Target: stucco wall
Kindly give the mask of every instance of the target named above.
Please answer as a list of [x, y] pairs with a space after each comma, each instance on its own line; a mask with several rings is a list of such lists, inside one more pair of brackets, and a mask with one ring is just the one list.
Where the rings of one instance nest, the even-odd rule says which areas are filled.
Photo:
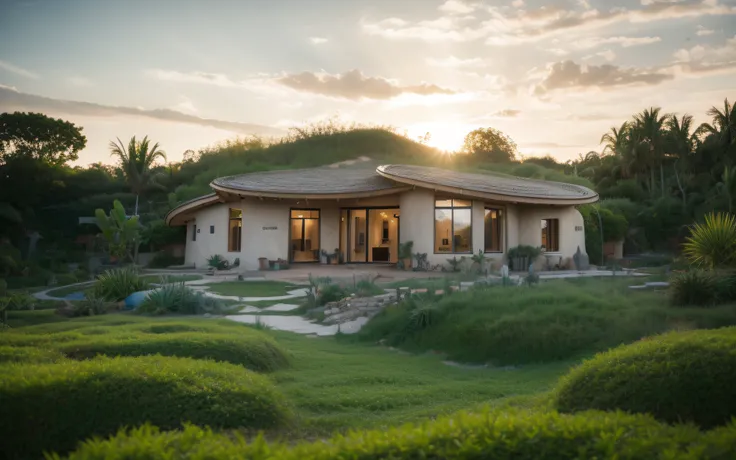
[[583, 229], [583, 219], [580, 213], [573, 206], [565, 207], [539, 206], [535, 207], [525, 206], [519, 208], [519, 240], [518, 244], [531, 245], [537, 247], [541, 246], [541, 219], [559, 219], [559, 251], [553, 252], [565, 258], [573, 256], [579, 245], [581, 252], [586, 253], [585, 242], [585, 235]]
[[[244, 269], [258, 269], [258, 257], [289, 259], [289, 212], [291, 208], [319, 209], [321, 213], [320, 232], [320, 248], [331, 252], [340, 246], [340, 209], [347, 207], [374, 207], [379, 206], [400, 207], [400, 241], [414, 241], [413, 252], [427, 253], [430, 263], [446, 265], [452, 254], [434, 252], [434, 209], [435, 195], [433, 191], [425, 189], [416, 189], [397, 196], [381, 197], [369, 200], [293, 202], [286, 201], [246, 199], [235, 203], [217, 204], [196, 212], [194, 222], [188, 222], [185, 261], [198, 267], [205, 267], [207, 258], [214, 254], [219, 254], [231, 261], [238, 257]], [[486, 257], [493, 259], [498, 267], [503, 261], [505, 252], [510, 248], [522, 244], [541, 246], [541, 219], [559, 219], [560, 255], [565, 258], [572, 257], [578, 246], [585, 252], [584, 232], [575, 228], [584, 226], [582, 216], [574, 207], [513, 205], [505, 205], [502, 241], [503, 253], [487, 253]], [[243, 209], [242, 252], [227, 252], [228, 211], [230, 207]], [[484, 248], [484, 202], [476, 200], [472, 205], [472, 243], [474, 252]], [[197, 241], [192, 241], [192, 226], [195, 222], [198, 228]], [[209, 234], [209, 225], [215, 225], [215, 234]]]

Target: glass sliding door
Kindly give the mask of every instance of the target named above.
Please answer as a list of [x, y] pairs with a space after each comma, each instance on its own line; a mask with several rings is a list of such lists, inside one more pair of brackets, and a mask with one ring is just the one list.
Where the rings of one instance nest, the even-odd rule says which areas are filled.
[[387, 209], [372, 209], [368, 210], [369, 240], [368, 262], [383, 263], [396, 263], [398, 260], [398, 209], [385, 208]]
[[291, 210], [290, 221], [290, 246], [289, 257], [292, 262], [318, 262], [320, 259], [320, 210], [298, 209]]
[[348, 241], [349, 247], [348, 262], [366, 262], [368, 253], [367, 246], [367, 209], [352, 209], [348, 211], [349, 220], [348, 231]]

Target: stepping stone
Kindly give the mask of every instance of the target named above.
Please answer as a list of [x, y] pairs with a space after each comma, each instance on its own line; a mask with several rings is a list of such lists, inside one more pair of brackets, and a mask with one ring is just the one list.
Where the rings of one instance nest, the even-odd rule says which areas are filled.
[[244, 308], [238, 312], [243, 313], [257, 313], [261, 312], [261, 309], [253, 306], [247, 305]]
[[287, 312], [292, 311], [300, 307], [298, 306], [300, 305], [293, 304], [279, 303], [268, 307], [266, 307], [262, 310], [266, 311]]

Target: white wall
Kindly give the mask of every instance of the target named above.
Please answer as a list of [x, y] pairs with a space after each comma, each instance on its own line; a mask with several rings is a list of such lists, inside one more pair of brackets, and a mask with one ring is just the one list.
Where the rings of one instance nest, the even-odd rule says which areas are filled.
[[288, 260], [289, 242], [290, 208], [289, 204], [278, 201], [264, 200], [242, 200], [243, 213], [242, 250], [240, 254], [241, 267], [247, 270], [256, 270], [258, 266], [258, 258], [265, 257], [270, 260], [283, 259]]
[[581, 214], [572, 206], [561, 207], [557, 206], [539, 206], [533, 207], [519, 206], [519, 244], [530, 245], [537, 247], [541, 246], [541, 219], [559, 219], [559, 250], [551, 254], [558, 254], [564, 258], [572, 257], [580, 246], [581, 253], [587, 253], [585, 246], [585, 235], [583, 229], [583, 219]]
[[[232, 262], [237, 255], [230, 257], [232, 253], [227, 252], [227, 239], [229, 211], [229, 207], [237, 207], [237, 203], [231, 204], [218, 204], [199, 210], [195, 216], [195, 220], [187, 222], [187, 232], [185, 256], [185, 265], [193, 265], [198, 268], [205, 268], [209, 257], [215, 254], [221, 255]], [[196, 241], [192, 241], [192, 234], [194, 223], [197, 229]], [[210, 228], [213, 224], [215, 228], [215, 234], [210, 234]]]

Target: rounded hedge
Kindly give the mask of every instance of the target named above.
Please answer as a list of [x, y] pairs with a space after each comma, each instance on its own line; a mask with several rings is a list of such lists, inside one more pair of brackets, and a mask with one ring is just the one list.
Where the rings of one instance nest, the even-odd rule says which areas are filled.
[[691, 421], [705, 428], [727, 423], [736, 413], [736, 392], [733, 385], [736, 380], [736, 328], [669, 333], [599, 354], [571, 371], [568, 375], [562, 378], [555, 394], [556, 408], [564, 413], [591, 409], [612, 410], [618, 409], [634, 413], [649, 413], [661, 420], [669, 422]]
[[98, 355], [115, 356], [138, 356], [155, 355], [185, 357], [200, 359], [209, 359], [241, 365], [248, 369], [263, 372], [273, 371], [287, 366], [289, 361], [285, 350], [271, 338], [257, 331], [244, 329], [241, 334], [216, 334], [193, 332], [158, 334], [135, 332], [123, 334], [114, 333], [108, 336], [90, 336], [71, 342], [60, 343], [55, 348], [68, 357], [74, 359], [87, 359]]
[[109, 435], [126, 426], [134, 426], [149, 422], [164, 429], [175, 429], [185, 422], [217, 428], [266, 428], [282, 426], [288, 419], [288, 412], [283, 399], [269, 380], [240, 366], [181, 358], [155, 356], [134, 358], [101, 358], [85, 361], [67, 361], [56, 364], [9, 364], [3, 366], [0, 387], [0, 430], [3, 439], [2, 449], [7, 458], [38, 458], [43, 451], [64, 452], [73, 449], [78, 442], [92, 437]]
[[0, 346], [0, 363], [45, 363], [56, 362], [64, 359], [64, 355], [54, 350], [43, 349], [32, 347], [22, 347]]
[[335, 459], [447, 459], [451, 458], [504, 460], [617, 459], [634, 459], [649, 460], [661, 458], [727, 459], [736, 443], [736, 429], [731, 427], [712, 434], [704, 434], [692, 426], [670, 426], [658, 422], [648, 416], [597, 412], [575, 415], [521, 411], [463, 413], [418, 425], [406, 425], [399, 428], [351, 433], [348, 437], [338, 435], [327, 441], [289, 445], [266, 442], [262, 437], [248, 443], [243, 437], [215, 433], [195, 426], [187, 426], [183, 431], [163, 432], [149, 425], [122, 432], [108, 440], [88, 440], [69, 456], [69, 460], [121, 460], [144, 458], [231, 460], [236, 459], [264, 460], [276, 458], [286, 460]]

